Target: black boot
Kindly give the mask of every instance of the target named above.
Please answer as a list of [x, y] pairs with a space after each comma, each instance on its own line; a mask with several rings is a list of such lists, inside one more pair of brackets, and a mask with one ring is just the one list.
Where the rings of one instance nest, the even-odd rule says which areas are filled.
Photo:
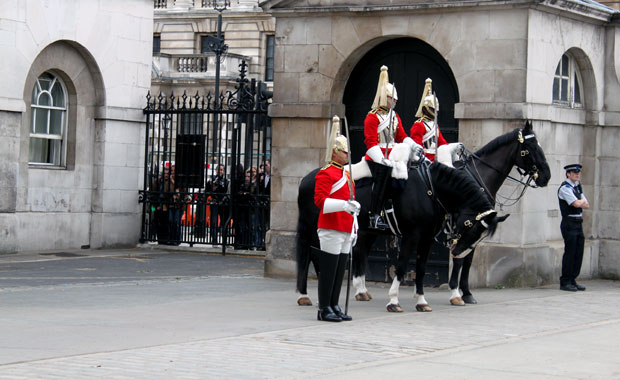
[[318, 288], [319, 308], [317, 316], [318, 320], [334, 322], [341, 322], [342, 318], [335, 314], [333, 310], [330, 306], [331, 297], [337, 270], [339, 255], [331, 254], [312, 247], [316, 255], [319, 259], [319, 264], [320, 270], [318, 276]]
[[335, 314], [340, 317], [344, 321], [351, 321], [352, 317], [344, 313], [338, 304], [345, 270], [347, 262], [348, 262], [349, 254], [342, 254], [342, 252], [339, 256], [336, 274], [335, 277], [334, 285], [332, 290], [331, 301], [330, 305]]
[[373, 229], [385, 230], [389, 227], [380, 215], [380, 213], [383, 208], [389, 181], [391, 180], [391, 175], [392, 169], [391, 167], [376, 163], [372, 161], [367, 161], [369, 167], [372, 175], [373, 183], [372, 185], [371, 200], [369, 215], [369, 227]]

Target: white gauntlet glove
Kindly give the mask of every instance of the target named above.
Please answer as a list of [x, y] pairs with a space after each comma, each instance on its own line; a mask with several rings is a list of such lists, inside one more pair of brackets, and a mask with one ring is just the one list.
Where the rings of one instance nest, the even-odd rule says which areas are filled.
[[343, 207], [345, 212], [352, 214], [356, 215], [356, 216], [360, 214], [361, 206], [357, 201], [353, 200], [348, 200], [350, 201], [346, 201]]
[[385, 158], [382, 152], [380, 147], [377, 145], [368, 149], [367, 154], [375, 162], [386, 166], [393, 167], [393, 162]]
[[335, 212], [345, 211], [345, 212], [353, 214], [358, 215], [361, 208], [360, 204], [356, 201], [352, 200], [347, 200], [347, 201], [339, 199], [330, 198], [326, 198], [324, 202], [323, 209], [324, 214]]
[[420, 145], [418, 144], [409, 137], [408, 137], [403, 140], [403, 143], [405, 143], [409, 145], [411, 149], [410, 160], [416, 163], [422, 161], [425, 156], [424, 152], [424, 148]]

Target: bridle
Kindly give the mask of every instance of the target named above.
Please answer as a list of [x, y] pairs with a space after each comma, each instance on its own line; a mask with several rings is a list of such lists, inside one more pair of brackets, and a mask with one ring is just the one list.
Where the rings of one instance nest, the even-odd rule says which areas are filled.
[[[494, 197], [487, 186], [482, 179], [476, 161], [477, 161], [492, 169], [498, 173], [504, 175], [496, 166], [472, 152], [464, 147], [462, 153], [466, 153], [466, 158], [464, 158], [464, 166], [482, 187], [491, 199], [494, 204], [498, 204], [501, 210], [505, 206], [511, 206], [520, 201], [529, 187], [534, 188], [538, 187], [535, 182], [539, 175], [537, 167], [532, 158], [532, 156], [525, 144], [526, 140], [535, 138], [534, 133], [523, 136], [523, 130], [519, 129], [517, 136], [517, 140], [519, 144], [517, 150], [518, 156], [515, 162], [516, 168], [521, 177], [518, 179], [508, 174], [507, 179], [522, 185], [518, 195], [514, 198], [505, 197], [498, 194]], [[489, 225], [483, 219], [490, 214], [497, 212], [494, 210], [490, 210], [476, 215], [474, 223], [469, 219], [465, 220], [464, 224], [467, 229], [471, 229], [475, 222], [480, 222], [488, 233], [484, 234], [466, 250], [453, 258], [462, 258], [468, 255], [479, 242], [488, 234]], [[445, 247], [456, 246], [463, 235], [456, 232], [456, 228], [451, 214], [447, 213], [444, 225], [444, 233], [446, 234]], [[505, 200], [513, 202], [508, 204], [497, 199], [499, 196]], [[467, 165], [467, 161], [471, 162], [475, 175]], [[529, 169], [520, 168], [525, 167]]]
[[[515, 162], [517, 172], [520, 174], [521, 178], [516, 178], [508, 174], [507, 179], [522, 185], [522, 187], [516, 197], [498, 195], [497, 193], [495, 198], [491, 193], [488, 187], [484, 182], [478, 168], [477, 161], [492, 169], [498, 173], [504, 175], [496, 166], [464, 147], [462, 152], [467, 154], [464, 160], [465, 168], [480, 184], [491, 199], [494, 204], [498, 204], [501, 210], [505, 206], [511, 206], [519, 202], [528, 188], [537, 188], [535, 181], [539, 177], [538, 169], [532, 158], [531, 154], [525, 145], [526, 140], [537, 137], [533, 133], [524, 136], [521, 128], [517, 135], [517, 140], [519, 144], [517, 151], [519, 156]], [[472, 171], [466, 164], [470, 161], [475, 175]], [[496, 198], [503, 198], [503, 202]], [[528, 167], [528, 169], [523, 169], [520, 167]], [[506, 201], [512, 201], [509, 205]], [[521, 158], [521, 163], [518, 162]]]

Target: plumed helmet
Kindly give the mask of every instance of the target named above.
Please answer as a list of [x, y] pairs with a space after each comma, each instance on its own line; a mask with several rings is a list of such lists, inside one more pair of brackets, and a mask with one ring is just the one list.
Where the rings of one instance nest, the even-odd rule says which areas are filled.
[[398, 100], [397, 92], [395, 86], [389, 82], [388, 67], [384, 65], [381, 68], [376, 94], [372, 106], [372, 110], [381, 107], [388, 108], [387, 96], [389, 96], [396, 100]]
[[332, 159], [332, 155], [334, 151], [339, 151], [348, 152], [348, 145], [346, 137], [340, 134], [340, 119], [336, 114], [332, 119], [331, 131], [330, 131], [325, 160], [326, 163], [329, 163]]
[[439, 103], [438, 100], [434, 94], [432, 88], [432, 79], [428, 78], [427, 77], [420, 104], [415, 117], [419, 118], [423, 117], [423, 110], [426, 110], [430, 115], [434, 117], [439, 107]]

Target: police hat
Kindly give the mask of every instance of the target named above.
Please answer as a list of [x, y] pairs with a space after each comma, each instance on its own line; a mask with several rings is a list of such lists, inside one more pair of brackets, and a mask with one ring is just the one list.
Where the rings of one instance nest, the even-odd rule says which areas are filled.
[[566, 165], [564, 168], [566, 172], [572, 172], [570, 171], [580, 172], [582, 168], [582, 165], [580, 164], [573, 164], [569, 165]]

